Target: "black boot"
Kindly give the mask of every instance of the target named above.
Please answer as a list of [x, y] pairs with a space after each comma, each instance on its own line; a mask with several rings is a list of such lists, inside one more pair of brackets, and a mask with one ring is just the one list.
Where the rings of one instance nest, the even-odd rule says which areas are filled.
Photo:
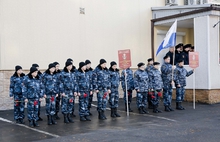
[[40, 116], [40, 111], [38, 111], [38, 120], [36, 121], [43, 121], [43, 120]]
[[170, 112], [170, 110], [168, 106], [165, 106], [165, 110], [166, 112]]
[[154, 113], [158, 113], [156, 106], [153, 106], [153, 111]]
[[149, 110], [148, 112], [147, 109], [144, 107], [142, 107], [142, 109], [145, 114], [149, 114]]
[[115, 116], [117, 117], [121, 117], [117, 112], [117, 108], [115, 108], [114, 111]]
[[16, 119], [16, 123], [20, 123], [20, 120], [18, 119]]
[[154, 105], [153, 108], [153, 112], [156, 113], [161, 113], [161, 111], [156, 108], [159, 106]]
[[128, 105], [129, 109], [129, 112], [133, 112], [133, 111], [130, 106], [130, 102]]
[[69, 123], [67, 116], [67, 114], [64, 114], [64, 123]]
[[89, 116], [85, 116], [86, 121], [91, 121], [91, 120]]
[[162, 111], [160, 110], [157, 109], [159, 108], [156, 108], [158, 113], [162, 113]]
[[105, 119], [102, 114], [102, 111], [98, 111], [99, 114], [98, 117], [100, 120], [105, 120]]
[[34, 120], [33, 123], [35, 127], [39, 127], [39, 123], [38, 125], [37, 121]]
[[24, 124], [23, 118], [20, 118], [19, 121], [20, 124]]
[[168, 107], [170, 111], [175, 111], [170, 107], [172, 106], [168, 106]]
[[181, 110], [185, 110], [185, 109], [181, 104], [181, 102], [179, 102], [179, 107], [180, 105]]
[[84, 116], [80, 116], [80, 121], [86, 121], [86, 118]]
[[29, 125], [30, 127], [34, 127], [33, 122], [33, 120], [29, 120]]
[[89, 115], [92, 116], [92, 113], [90, 112], [90, 108], [88, 108], [89, 112]]
[[148, 101], [148, 109], [153, 109], [153, 106], [151, 101], [149, 99]]
[[56, 112], [54, 116], [56, 120], [59, 120], [61, 118], [58, 116], [58, 112]]
[[73, 111], [71, 114], [72, 117], [76, 117], [76, 116]]
[[70, 113], [68, 113], [67, 116], [67, 118], [70, 123], [74, 123], [73, 119], [70, 117]]
[[51, 116], [49, 115], [47, 115], [48, 123], [48, 125], [52, 125], [51, 118]]
[[176, 109], [179, 110], [183, 110], [181, 106], [180, 102], [176, 102]]
[[114, 108], [111, 108], [111, 117], [113, 118], [117, 117], [116, 116], [114, 112]]
[[52, 124], [56, 125], [57, 123], [54, 118], [54, 114], [53, 116], [52, 114], [51, 119]]
[[144, 114], [142, 106], [138, 108], [140, 114]]
[[106, 111], [102, 110], [102, 115], [104, 119], [107, 119], [106, 115], [105, 117], [105, 112]]

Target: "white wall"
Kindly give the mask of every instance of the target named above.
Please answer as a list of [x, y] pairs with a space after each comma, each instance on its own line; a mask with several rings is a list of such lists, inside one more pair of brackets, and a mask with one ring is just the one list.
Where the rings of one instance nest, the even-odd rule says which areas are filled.
[[[208, 37], [210, 33], [209, 34], [209, 29], [211, 28], [208, 21], [209, 21], [209, 16], [202, 16], [204, 17], [200, 17], [194, 18], [194, 37], [195, 51], [199, 52], [199, 66], [196, 70], [196, 89], [211, 89], [210, 70], [210, 42]], [[192, 76], [191, 79], [186, 82], [188, 82], [188, 86], [192, 86]]]
[[220, 37], [219, 29], [219, 25], [217, 25], [214, 29], [213, 26], [214, 25], [219, 21], [219, 17], [217, 16], [210, 16], [209, 21], [210, 29], [209, 27], [210, 35], [210, 67], [210, 75], [211, 85], [211, 89], [220, 89], [220, 72], [219, 55], [219, 35]]
[[[40, 67], [46, 69], [49, 62], [58, 61], [63, 66], [67, 58], [72, 57], [77, 67], [79, 62], [89, 58], [93, 62], [93, 66], [97, 65], [100, 58], [104, 58], [109, 62], [113, 60], [118, 60], [117, 55], [117, 50], [124, 49], [131, 49], [132, 57], [132, 67], [135, 67], [139, 61], [144, 61], [151, 56], [151, 40], [150, 36], [151, 30], [150, 26], [151, 12], [151, 7], [160, 6], [164, 6], [165, 0], [159, 0], [151, 1], [147, 0], [0, 0], [0, 70], [13, 69], [16, 64], [22, 65], [25, 69], [29, 69], [32, 63], [38, 63]], [[86, 15], [79, 15], [79, 7], [84, 7]]]

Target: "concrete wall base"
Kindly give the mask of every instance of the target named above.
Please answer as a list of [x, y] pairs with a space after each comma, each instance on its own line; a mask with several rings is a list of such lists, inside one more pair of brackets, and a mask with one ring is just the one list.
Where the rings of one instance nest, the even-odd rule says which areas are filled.
[[[213, 90], [209, 90], [199, 89], [195, 91], [196, 93], [195, 92], [196, 96], [196, 102], [211, 104], [219, 103], [220, 101], [220, 89]], [[193, 90], [191, 89], [187, 89], [185, 95], [185, 101], [192, 102], [193, 100]], [[174, 88], [173, 93], [173, 99], [176, 99], [176, 91]]]

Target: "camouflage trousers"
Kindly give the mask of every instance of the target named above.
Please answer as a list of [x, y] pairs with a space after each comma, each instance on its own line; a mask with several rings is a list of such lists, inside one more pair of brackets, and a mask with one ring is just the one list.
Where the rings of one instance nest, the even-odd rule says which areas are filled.
[[147, 103], [148, 92], [137, 92], [136, 100], [137, 106], [139, 109], [141, 106], [146, 107]]
[[169, 86], [165, 86], [163, 89], [163, 102], [164, 106], [170, 106], [172, 101], [172, 93], [173, 89], [171, 83]]
[[79, 116], [88, 116], [89, 114], [88, 108], [89, 98], [90, 94], [89, 91], [87, 92], [80, 92], [79, 101]]
[[62, 96], [61, 105], [62, 114], [65, 114], [72, 113], [73, 106], [73, 102], [76, 100], [74, 100], [75, 96], [74, 98], [73, 93], [67, 94], [68, 93], [64, 93], [66, 94], [65, 98], [64, 96]]
[[14, 118], [15, 120], [20, 119], [24, 119], [25, 115], [24, 114], [24, 108], [25, 104], [24, 99], [22, 96], [23, 95], [14, 95]]
[[27, 107], [28, 119], [28, 120], [32, 120], [37, 121], [38, 119], [39, 104], [39, 102], [40, 104], [39, 99], [28, 99]]
[[54, 115], [56, 112], [56, 95], [55, 94], [53, 95], [47, 95], [46, 102], [46, 115]]
[[111, 92], [109, 95], [109, 104], [110, 108], [118, 108], [119, 96], [118, 88], [113, 88], [112, 87]]
[[107, 90], [99, 90], [99, 92], [97, 94], [97, 111], [106, 110], [107, 105], [108, 101], [108, 95]]
[[[128, 103], [130, 104], [132, 101], [132, 90], [128, 90], [127, 92], [128, 96]], [[126, 93], [124, 89], [124, 102], [127, 103], [126, 97]]]
[[182, 102], [184, 100], [185, 94], [185, 88], [183, 87], [177, 87], [176, 90], [176, 102]]

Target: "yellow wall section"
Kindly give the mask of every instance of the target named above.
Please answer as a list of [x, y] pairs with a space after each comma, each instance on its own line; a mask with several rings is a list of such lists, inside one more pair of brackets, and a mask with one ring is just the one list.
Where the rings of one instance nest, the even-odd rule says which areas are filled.
[[[183, 38], [183, 44], [190, 44], [194, 45], [194, 29], [192, 28], [178, 28], [177, 26], [177, 32], [184, 32], [186, 34]], [[154, 46], [155, 55], [158, 48], [156, 45], [157, 45], [157, 31], [159, 30], [168, 31], [170, 27], [160, 26], [155, 26], [154, 29], [154, 42], [155, 48]]]

